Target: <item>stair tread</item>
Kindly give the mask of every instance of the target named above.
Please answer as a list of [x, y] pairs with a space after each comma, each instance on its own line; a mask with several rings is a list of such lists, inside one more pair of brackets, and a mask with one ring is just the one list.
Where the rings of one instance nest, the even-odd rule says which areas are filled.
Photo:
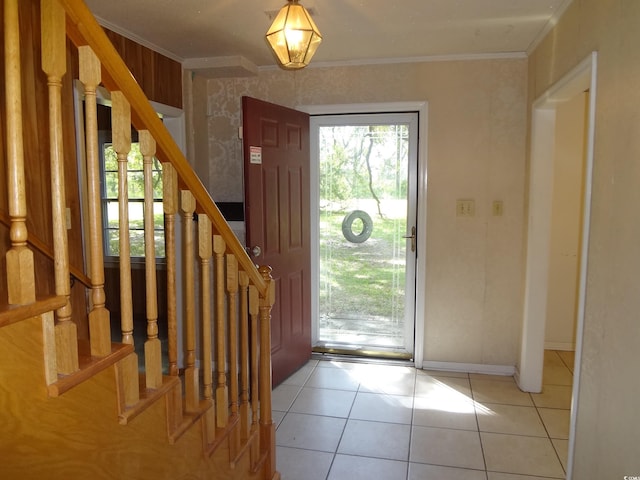
[[27, 305], [8, 305], [6, 304], [0, 305], [0, 327], [8, 325], [55, 310], [64, 306], [67, 299], [63, 296], [51, 295], [37, 298], [35, 302]]
[[134, 347], [131, 345], [116, 343], [112, 343], [111, 353], [104, 357], [96, 357], [91, 355], [90, 350], [90, 343], [86, 340], [78, 340], [78, 346], [79, 370], [69, 375], [59, 375], [59, 380], [49, 385], [48, 390], [50, 396], [56, 397], [76, 386], [105, 369], [113, 365], [134, 351]]

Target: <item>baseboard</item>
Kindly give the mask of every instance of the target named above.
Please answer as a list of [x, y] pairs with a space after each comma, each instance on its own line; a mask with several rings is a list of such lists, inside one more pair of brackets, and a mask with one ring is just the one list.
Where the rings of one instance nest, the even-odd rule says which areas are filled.
[[509, 365], [474, 364], [470, 363], [445, 362], [431, 361], [424, 361], [422, 365], [423, 369], [454, 372], [473, 373], [492, 375], [513, 376], [515, 372], [515, 366]]
[[561, 342], [545, 342], [544, 347], [545, 350], [549, 350], [570, 351], [575, 351], [575, 343]]

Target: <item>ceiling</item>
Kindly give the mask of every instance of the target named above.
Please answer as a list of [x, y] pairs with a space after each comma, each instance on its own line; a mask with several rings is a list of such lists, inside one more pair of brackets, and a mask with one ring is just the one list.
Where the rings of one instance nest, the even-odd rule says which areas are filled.
[[[311, 13], [324, 38], [311, 65], [380, 63], [404, 60], [419, 60], [428, 57], [475, 57], [523, 53], [528, 51], [553, 25], [572, 0], [299, 0]], [[84, 0], [102, 25], [183, 63], [188, 68], [238, 65], [249, 71], [276, 64], [263, 36], [271, 24], [271, 17], [287, 2], [279, 0]]]

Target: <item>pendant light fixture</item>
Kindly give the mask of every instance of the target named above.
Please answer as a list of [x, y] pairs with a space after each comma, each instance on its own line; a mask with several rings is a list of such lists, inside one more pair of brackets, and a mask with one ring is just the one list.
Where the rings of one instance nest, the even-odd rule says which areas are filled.
[[281, 66], [286, 69], [299, 69], [308, 65], [317, 48], [322, 40], [322, 36], [307, 10], [296, 0], [288, 0], [287, 4], [283, 6], [276, 16], [266, 35], [266, 39], [274, 52]]

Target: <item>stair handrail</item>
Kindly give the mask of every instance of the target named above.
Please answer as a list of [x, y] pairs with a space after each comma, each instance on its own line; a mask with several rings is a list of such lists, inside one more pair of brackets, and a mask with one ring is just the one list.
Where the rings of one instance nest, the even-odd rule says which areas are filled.
[[86, 5], [83, 0], [59, 0], [67, 15], [67, 35], [77, 48], [88, 44], [101, 61], [103, 70], [103, 83], [110, 91], [121, 91], [131, 106], [132, 112], [132, 121], [137, 130], [148, 129], [157, 143], [157, 156], [162, 161], [171, 163], [175, 169], [182, 185], [194, 195], [198, 208], [198, 213], [205, 213], [210, 219], [217, 233], [222, 236], [230, 252], [234, 254], [238, 260], [241, 270], [245, 271], [261, 295], [267, 295], [267, 284], [248, 255], [244, 247], [233, 232], [199, 178], [166, 128], [151, 105], [144, 93], [102, 28]]

